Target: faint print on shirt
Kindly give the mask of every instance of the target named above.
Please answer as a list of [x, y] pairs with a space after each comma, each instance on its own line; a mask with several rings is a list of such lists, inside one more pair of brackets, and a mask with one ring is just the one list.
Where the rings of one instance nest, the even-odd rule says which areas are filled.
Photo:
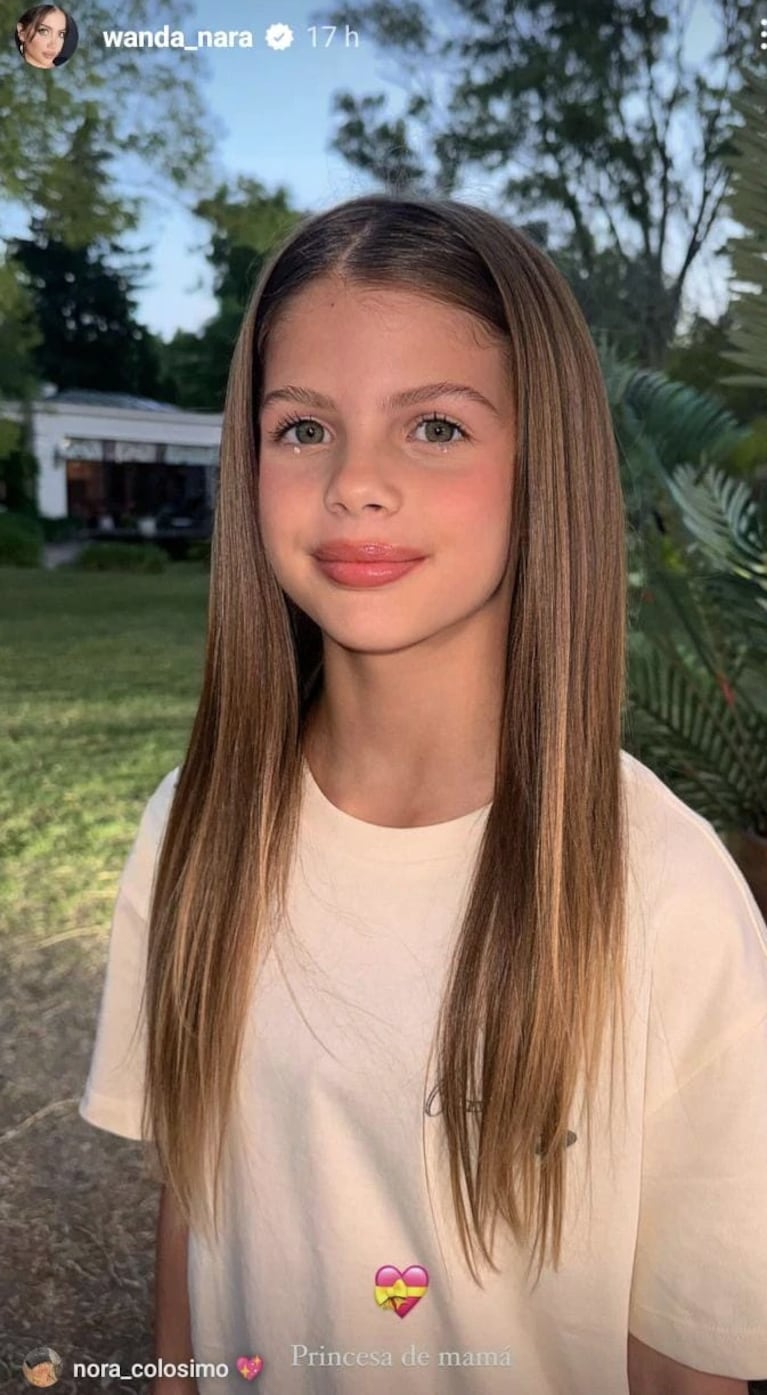
[[[442, 1112], [442, 1103], [440, 1093], [440, 1087], [439, 1083], [433, 1087], [426, 1100], [424, 1111], [427, 1116], [435, 1117]], [[481, 1112], [482, 1101], [475, 1099], [466, 1099], [466, 1112], [477, 1113]], [[569, 1147], [577, 1141], [577, 1134], [572, 1131], [568, 1130], [564, 1147]], [[534, 1150], [537, 1155], [542, 1152], [540, 1141]]]

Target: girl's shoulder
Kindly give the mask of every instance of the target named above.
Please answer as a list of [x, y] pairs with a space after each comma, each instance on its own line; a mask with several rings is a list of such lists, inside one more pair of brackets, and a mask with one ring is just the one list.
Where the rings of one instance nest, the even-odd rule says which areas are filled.
[[734, 1034], [762, 1020], [767, 1012], [767, 926], [746, 878], [712, 823], [684, 802], [657, 774], [635, 757], [622, 750], [629, 829], [629, 898], [641, 911], [641, 922], [652, 957], [652, 1008], [670, 1044], [676, 1038], [677, 1058], [687, 1053], [691, 1058], [714, 1052]]
[[180, 771], [179, 765], [165, 775], [148, 798], [141, 813], [138, 828], [121, 876], [119, 895], [130, 902], [144, 920], [148, 919], [150, 898], [156, 864]]
[[152, 829], [163, 829], [173, 800], [181, 768], [180, 764], [165, 775], [150, 796], [146, 804], [142, 817]]
[[701, 932], [721, 915], [719, 934], [725, 931], [727, 916], [749, 926], [762, 952], [767, 956], [767, 926], [743, 873], [712, 822], [690, 806], [659, 776], [636, 757], [622, 750], [621, 757], [634, 873], [642, 875], [646, 889], [656, 901], [655, 910], [662, 909], [666, 916], [686, 907], [686, 920], [696, 923]]
[[622, 772], [632, 827], [662, 830], [664, 834], [673, 836], [675, 832], [681, 837], [693, 834], [693, 829], [714, 831], [710, 822], [686, 803], [659, 775], [632, 753], [621, 748], [620, 755]]
[[736, 909], [751, 925], [767, 954], [767, 927], [743, 873], [711, 821], [690, 806], [657, 774], [634, 755], [620, 750], [628, 817], [629, 839], [636, 867], [668, 911], [676, 897], [690, 905], [702, 903], [706, 897], [712, 897], [715, 904]]

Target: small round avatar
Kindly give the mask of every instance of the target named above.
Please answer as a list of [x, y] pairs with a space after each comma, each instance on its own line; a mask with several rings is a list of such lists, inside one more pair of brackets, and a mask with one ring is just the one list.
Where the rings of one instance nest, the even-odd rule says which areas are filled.
[[75, 51], [78, 43], [78, 31], [74, 19], [68, 12], [53, 4], [38, 4], [27, 9], [17, 20], [14, 37], [19, 54], [27, 65], [40, 69], [50, 69], [64, 65]]
[[51, 1347], [39, 1347], [27, 1353], [22, 1364], [22, 1372], [28, 1384], [38, 1388], [50, 1387], [56, 1384], [61, 1374], [63, 1365], [62, 1358]]

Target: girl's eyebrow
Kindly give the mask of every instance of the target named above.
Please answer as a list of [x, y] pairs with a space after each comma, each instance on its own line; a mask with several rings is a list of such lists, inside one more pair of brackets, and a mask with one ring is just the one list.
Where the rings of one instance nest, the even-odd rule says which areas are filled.
[[[447, 382], [442, 382], [405, 390], [382, 399], [379, 404], [382, 409], [393, 407], [414, 405], [441, 396], [456, 396], [470, 400], [490, 411], [495, 417], [500, 417], [500, 411], [487, 397], [471, 386]], [[261, 403], [262, 412], [272, 401], [292, 401], [311, 406], [316, 406], [330, 410], [336, 409], [337, 405], [331, 397], [304, 387], [289, 385], [268, 392]]]

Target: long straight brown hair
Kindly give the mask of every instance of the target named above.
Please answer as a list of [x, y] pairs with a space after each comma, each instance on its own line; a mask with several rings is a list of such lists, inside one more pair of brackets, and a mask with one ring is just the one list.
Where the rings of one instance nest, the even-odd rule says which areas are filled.
[[380, 193], [351, 200], [299, 222], [264, 266], [242, 324], [228, 384], [212, 551], [208, 628], [202, 691], [156, 866], [146, 976], [147, 1072], [143, 1127], [187, 1225], [217, 1234], [221, 1163], [256, 972], [273, 940], [276, 910], [283, 918], [300, 819], [304, 725], [322, 670], [322, 632], [284, 593], [271, 570], [260, 535], [258, 502], [259, 410], [270, 332], [292, 298], [318, 278], [336, 274], [364, 289], [410, 289], [474, 315], [507, 355], [518, 429], [510, 543], [513, 585], [495, 785], [434, 1040], [453, 1203], [463, 1252], [477, 1282], [476, 1251], [494, 1267], [488, 1236], [500, 1216], [542, 1269], [548, 1235], [554, 1267], [560, 1262], [564, 1209], [566, 1136], [579, 1078], [583, 1079], [590, 1160], [592, 1107], [608, 1018], [613, 1028], [609, 1094], [612, 1110], [616, 1008], [623, 1017], [627, 825], [621, 762], [626, 632], [626, 569], [624, 510], [611, 416], [597, 354], [575, 298], [550, 260], [527, 237], [494, 214], [452, 199], [406, 198]]

